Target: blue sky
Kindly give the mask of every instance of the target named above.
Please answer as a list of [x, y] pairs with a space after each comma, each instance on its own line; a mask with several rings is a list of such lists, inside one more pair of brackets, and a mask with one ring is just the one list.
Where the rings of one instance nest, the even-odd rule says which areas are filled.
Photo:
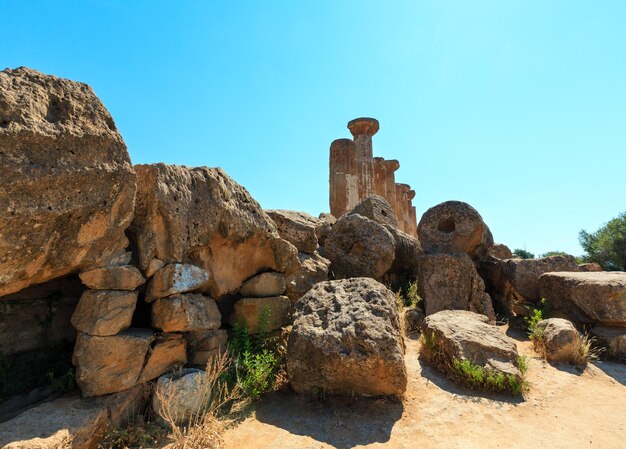
[[466, 201], [480, 211], [497, 241], [538, 253], [558, 249], [579, 255], [578, 230], [594, 230], [626, 208], [626, 1], [495, 0], [361, 1], [145, 1], [0, 1], [0, 66], [25, 66], [90, 84], [113, 115], [135, 163], [165, 162], [174, 164], [221, 166], [265, 207], [304, 210], [314, 214], [328, 210], [328, 150], [333, 139], [350, 136], [345, 124], [359, 115], [377, 117], [382, 126], [374, 141], [374, 155], [401, 160], [396, 180], [411, 184], [417, 193], [414, 203], [420, 216], [427, 208], [450, 199]]

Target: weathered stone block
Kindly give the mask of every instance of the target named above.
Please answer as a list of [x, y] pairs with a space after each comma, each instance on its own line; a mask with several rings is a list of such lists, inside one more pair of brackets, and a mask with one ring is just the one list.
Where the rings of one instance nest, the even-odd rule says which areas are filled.
[[88, 334], [96, 336], [110, 336], [130, 327], [134, 310], [136, 306], [138, 293], [134, 292], [114, 290], [85, 290], [82, 295], [71, 320], [72, 325], [79, 331]]

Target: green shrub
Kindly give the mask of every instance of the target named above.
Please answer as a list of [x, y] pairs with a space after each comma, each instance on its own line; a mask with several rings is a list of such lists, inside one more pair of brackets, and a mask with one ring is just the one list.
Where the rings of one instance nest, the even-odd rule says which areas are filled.
[[400, 287], [395, 293], [396, 299], [397, 304], [399, 309], [406, 307], [416, 307], [422, 300], [418, 293], [418, 286], [417, 281], [409, 281]]
[[269, 320], [269, 308], [265, 308], [260, 316], [258, 333], [254, 335], [250, 334], [246, 326], [234, 325], [231, 331], [228, 349], [233, 359], [233, 367], [228, 374], [230, 382], [236, 382], [245, 396], [253, 400], [259, 399], [260, 395], [272, 389], [275, 384], [280, 373], [284, 366], [285, 342], [283, 337], [270, 337], [267, 332]]
[[547, 300], [543, 297], [539, 303], [539, 307], [533, 308], [529, 308], [529, 315], [525, 316], [524, 320], [527, 325], [527, 327], [529, 334], [529, 338], [533, 340], [540, 340], [543, 334], [543, 330], [537, 327], [538, 323], [543, 320], [547, 318]]

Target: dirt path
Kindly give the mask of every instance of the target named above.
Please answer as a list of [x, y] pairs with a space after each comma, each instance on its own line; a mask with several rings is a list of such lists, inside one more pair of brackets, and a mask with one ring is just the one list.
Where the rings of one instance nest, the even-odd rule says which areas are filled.
[[554, 367], [535, 357], [529, 342], [519, 341], [520, 352], [532, 357], [527, 375], [532, 388], [523, 400], [514, 400], [498, 395], [482, 395], [453, 385], [418, 360], [419, 342], [408, 340], [406, 358], [409, 375], [409, 385], [404, 400], [350, 400], [328, 399], [321, 402], [300, 397], [290, 392], [272, 394], [259, 403], [253, 416], [228, 431], [225, 436], [227, 449], [253, 448], [258, 449], [381, 448], [543, 448], [626, 448], [626, 365], [604, 362], [590, 365], [582, 374], [570, 367]]

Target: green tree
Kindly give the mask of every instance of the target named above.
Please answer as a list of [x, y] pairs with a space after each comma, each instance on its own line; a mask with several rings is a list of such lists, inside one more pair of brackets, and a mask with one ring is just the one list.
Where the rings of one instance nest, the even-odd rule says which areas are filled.
[[623, 212], [617, 217], [613, 219], [594, 232], [590, 233], [584, 230], [580, 231], [579, 238], [580, 243], [586, 253], [583, 257], [586, 262], [596, 262], [600, 264], [604, 270], [611, 271], [626, 271], [626, 212]]
[[542, 257], [547, 257], [559, 255], [568, 255], [567, 253], [560, 251], [549, 251], [539, 256]]
[[520, 257], [524, 259], [534, 259], [535, 257], [536, 256], [532, 253], [523, 249], [516, 249], [512, 252], [515, 254]]

